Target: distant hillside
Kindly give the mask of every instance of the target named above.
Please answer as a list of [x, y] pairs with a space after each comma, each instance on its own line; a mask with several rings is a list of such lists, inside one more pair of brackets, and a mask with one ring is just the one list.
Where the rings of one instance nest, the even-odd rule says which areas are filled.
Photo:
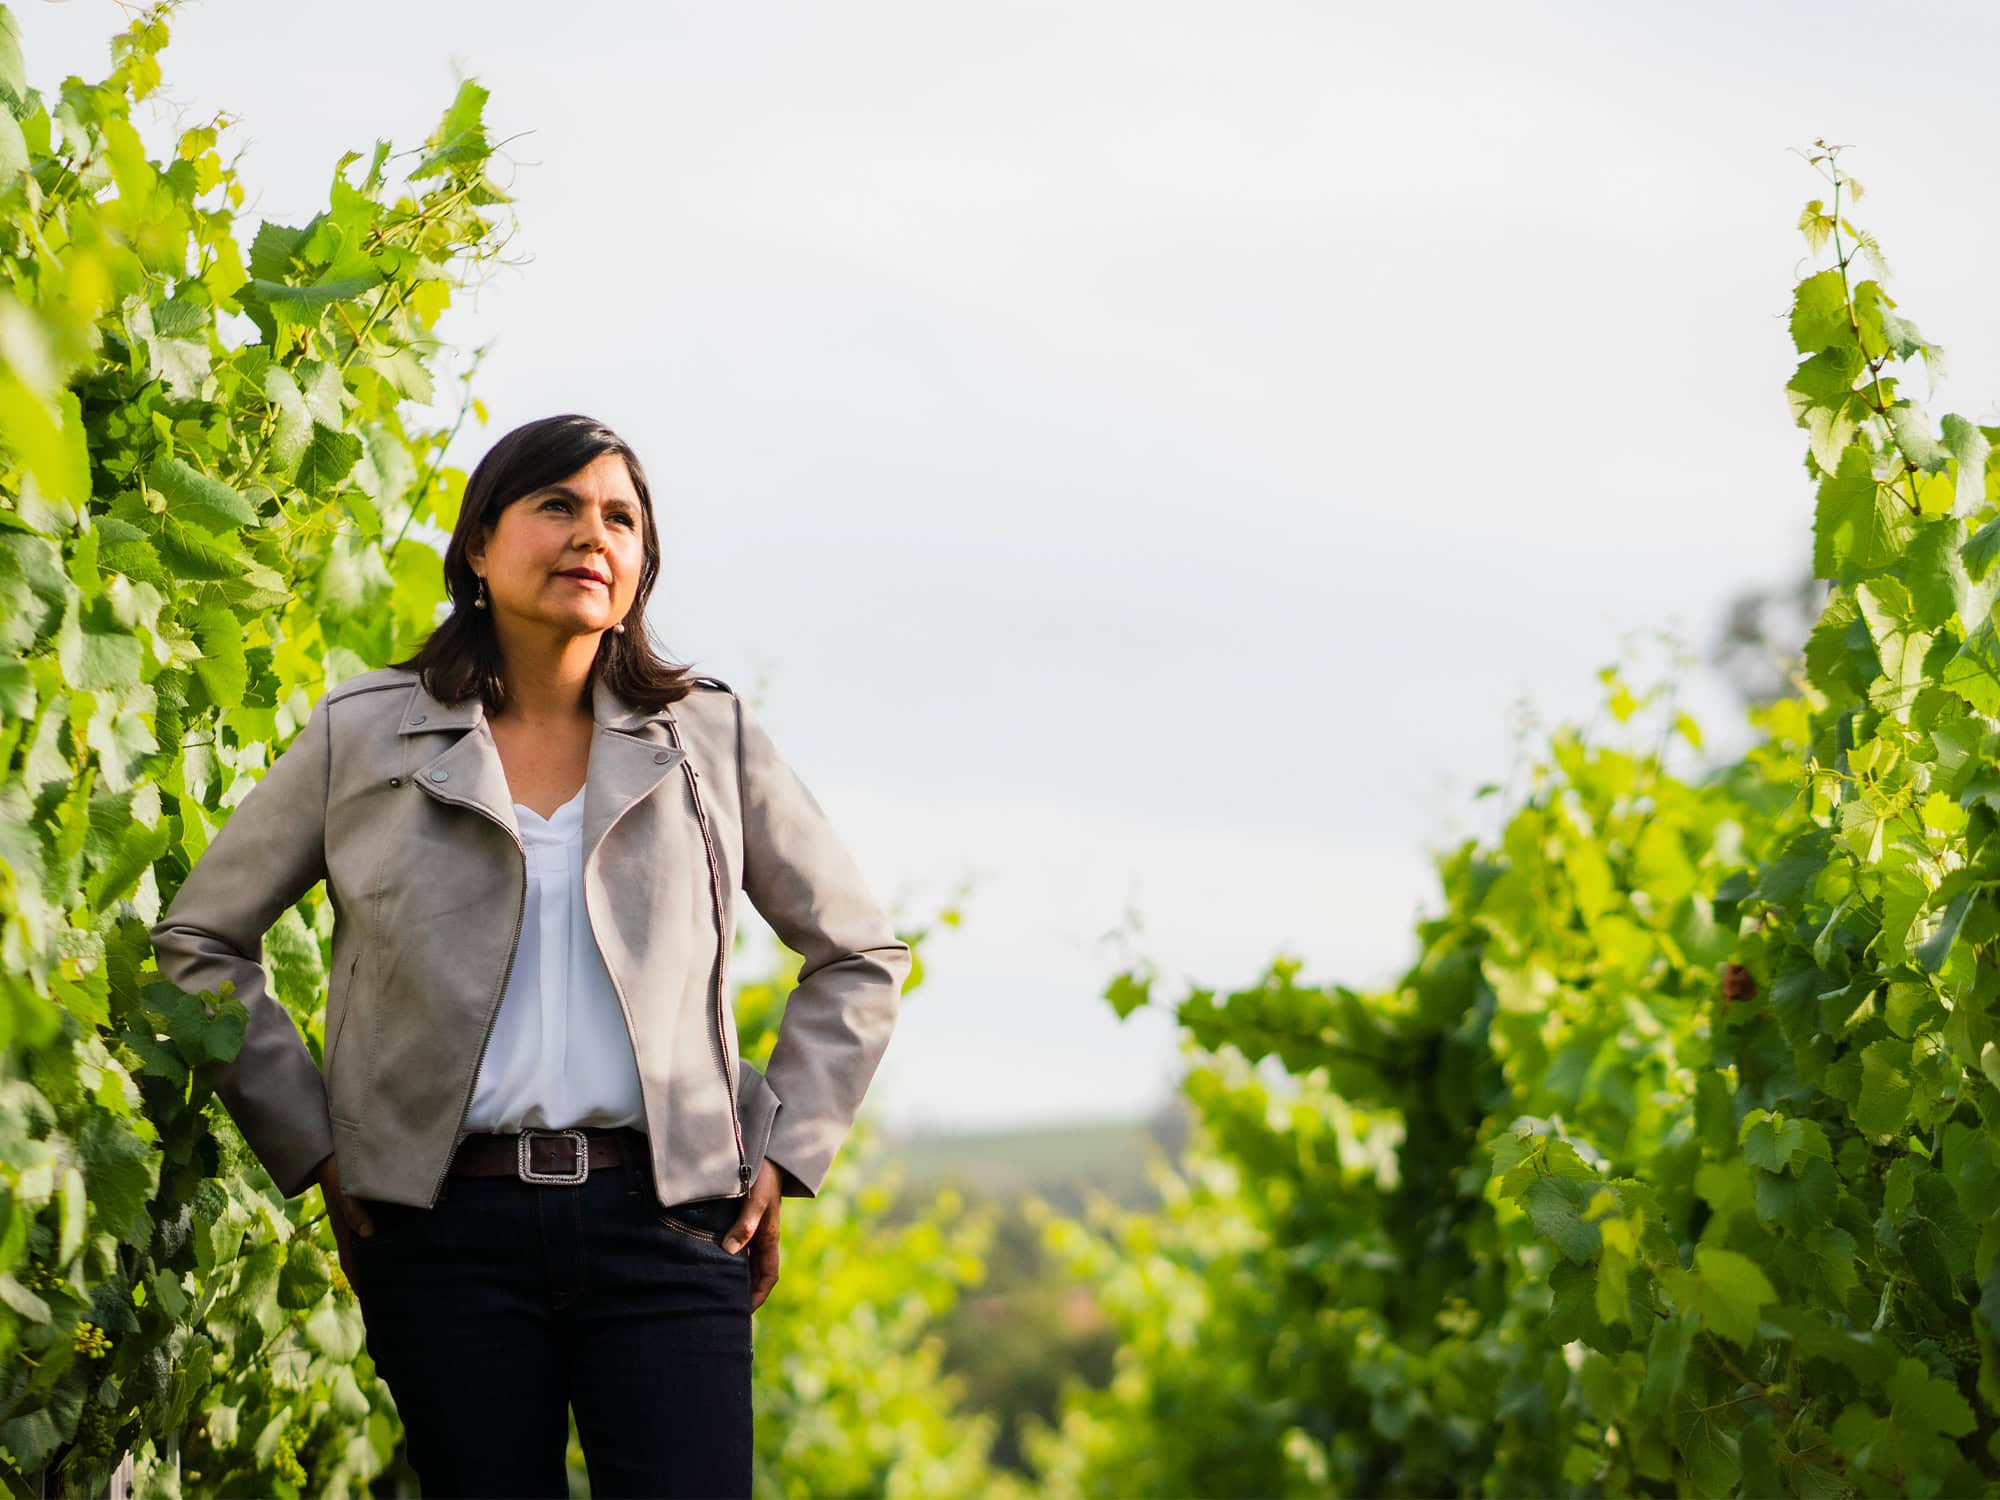
[[1147, 1164], [1158, 1156], [1177, 1163], [1188, 1136], [1190, 1114], [1178, 1094], [1151, 1117], [1126, 1121], [1096, 1121], [964, 1130], [936, 1130], [885, 1134], [888, 1151], [902, 1164], [909, 1186], [919, 1192], [952, 1182], [974, 1195], [1011, 1197], [1031, 1190], [1065, 1213], [1081, 1210], [1085, 1188], [1100, 1191], [1126, 1207], [1149, 1206], [1156, 1198], [1146, 1175]]
[[1029, 1414], [1050, 1425], [1059, 1420], [1061, 1387], [1072, 1378], [1101, 1389], [1111, 1378], [1118, 1337], [1090, 1289], [1076, 1284], [1043, 1245], [1037, 1222], [1024, 1212], [1023, 1197], [1037, 1195], [1065, 1216], [1082, 1217], [1087, 1196], [1102, 1194], [1125, 1209], [1145, 1211], [1158, 1202], [1146, 1171], [1158, 1159], [1178, 1164], [1190, 1133], [1191, 1112], [1178, 1092], [1149, 1117], [974, 1129], [885, 1131], [884, 1146], [902, 1173], [905, 1188], [890, 1216], [918, 1213], [936, 1190], [953, 1184], [972, 1202], [996, 1200], [995, 1236], [986, 1256], [984, 1282], [958, 1301], [946, 1323], [944, 1369], [966, 1385], [968, 1408], [990, 1414], [1000, 1424], [991, 1455], [995, 1465], [1033, 1477], [1021, 1444], [1021, 1424]]

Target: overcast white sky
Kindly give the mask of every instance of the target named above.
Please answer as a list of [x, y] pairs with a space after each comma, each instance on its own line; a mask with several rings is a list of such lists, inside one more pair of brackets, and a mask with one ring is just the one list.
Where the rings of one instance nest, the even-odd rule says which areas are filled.
[[[1781, 389], [1792, 365], [1782, 316], [1805, 249], [1793, 223], [1821, 183], [1789, 148], [1830, 136], [1869, 191], [1856, 213], [1886, 244], [1899, 303], [1952, 357], [1934, 407], [1994, 422], [2000, 352], [1990, 295], [1993, 10], [1979, 5], [1016, 3], [342, 5], [338, 11], [208, 0], [181, 11], [163, 66], [185, 124], [232, 110], [258, 217], [304, 223], [342, 150], [418, 146], [466, 73], [493, 91], [486, 118], [513, 158], [524, 268], [501, 273], [445, 325], [463, 346], [496, 339], [478, 387], [493, 416], [454, 452], [465, 467], [512, 424], [564, 409], [596, 413], [629, 437], [649, 467], [668, 549], [653, 625], [670, 650], [762, 697], [772, 732], [899, 914], [920, 923], [971, 880], [964, 928], [933, 943], [871, 1099], [890, 1126], [1125, 1116], [1153, 1107], [1181, 1066], [1163, 1010], [1119, 1022], [1099, 995], [1119, 959], [1100, 939], [1135, 908], [1166, 988], [1237, 988], [1286, 950], [1316, 979], [1381, 984], [1412, 957], [1411, 923], [1435, 892], [1426, 849], [1493, 823], [1473, 789], [1507, 774], [1518, 702], [1550, 722], [1591, 713], [1598, 668], [1663, 629], [1705, 645], [1733, 591], [1788, 580], [1807, 566], [1811, 501]], [[33, 81], [102, 76], [122, 11], [109, 0], [14, 0]], [[1731, 698], [1715, 680], [1691, 692], [1713, 736], [1730, 734]]]

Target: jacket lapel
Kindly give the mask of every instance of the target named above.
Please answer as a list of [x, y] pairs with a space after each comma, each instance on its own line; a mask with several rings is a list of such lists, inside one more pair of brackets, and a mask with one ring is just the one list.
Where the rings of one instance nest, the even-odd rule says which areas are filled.
[[[593, 733], [589, 752], [583, 814], [585, 868], [606, 834], [632, 805], [651, 793], [686, 757], [660, 724], [673, 716], [666, 710], [652, 713], [630, 706], [599, 677], [592, 682]], [[415, 683], [398, 735], [454, 733], [453, 740], [415, 770], [416, 782], [434, 799], [472, 809], [501, 825], [518, 844], [520, 835], [511, 789], [480, 698], [476, 694], [454, 706], [434, 699], [420, 679]]]
[[685, 755], [660, 725], [672, 715], [666, 710], [648, 714], [619, 698], [600, 677], [592, 683], [593, 715], [596, 721], [590, 750], [584, 801], [583, 856], [586, 871], [600, 842], [627, 809], [645, 797], [678, 768]]

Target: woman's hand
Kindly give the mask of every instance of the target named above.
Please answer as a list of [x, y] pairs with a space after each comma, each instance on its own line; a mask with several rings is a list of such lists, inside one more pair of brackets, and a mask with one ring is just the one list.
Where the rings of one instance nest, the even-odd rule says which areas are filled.
[[757, 1311], [779, 1278], [779, 1228], [782, 1176], [777, 1164], [766, 1158], [736, 1222], [723, 1238], [724, 1248], [734, 1253], [748, 1240], [752, 1271], [751, 1311]]
[[345, 1194], [341, 1188], [336, 1158], [330, 1154], [319, 1163], [318, 1180], [328, 1215], [334, 1231], [340, 1265], [350, 1284], [355, 1281], [350, 1244], [350, 1232], [357, 1232], [364, 1236], [372, 1236], [374, 1229], [372, 1218], [361, 1203]]

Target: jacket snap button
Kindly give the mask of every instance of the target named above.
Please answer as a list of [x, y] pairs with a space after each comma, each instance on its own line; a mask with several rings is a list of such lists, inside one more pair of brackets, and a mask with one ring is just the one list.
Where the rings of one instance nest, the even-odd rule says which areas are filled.
[[445, 782], [448, 778], [448, 772], [442, 769], [438, 769], [431, 772], [432, 779], [437, 782]]
[[411, 722], [414, 724], [420, 724], [426, 721], [427, 715], [420, 713], [413, 716]]
[[656, 763], [664, 763], [671, 759], [671, 753], [663, 750], [656, 752], [654, 759]]
[[401, 780], [400, 776], [392, 776], [389, 780], [388, 784], [393, 787], [399, 786]]

